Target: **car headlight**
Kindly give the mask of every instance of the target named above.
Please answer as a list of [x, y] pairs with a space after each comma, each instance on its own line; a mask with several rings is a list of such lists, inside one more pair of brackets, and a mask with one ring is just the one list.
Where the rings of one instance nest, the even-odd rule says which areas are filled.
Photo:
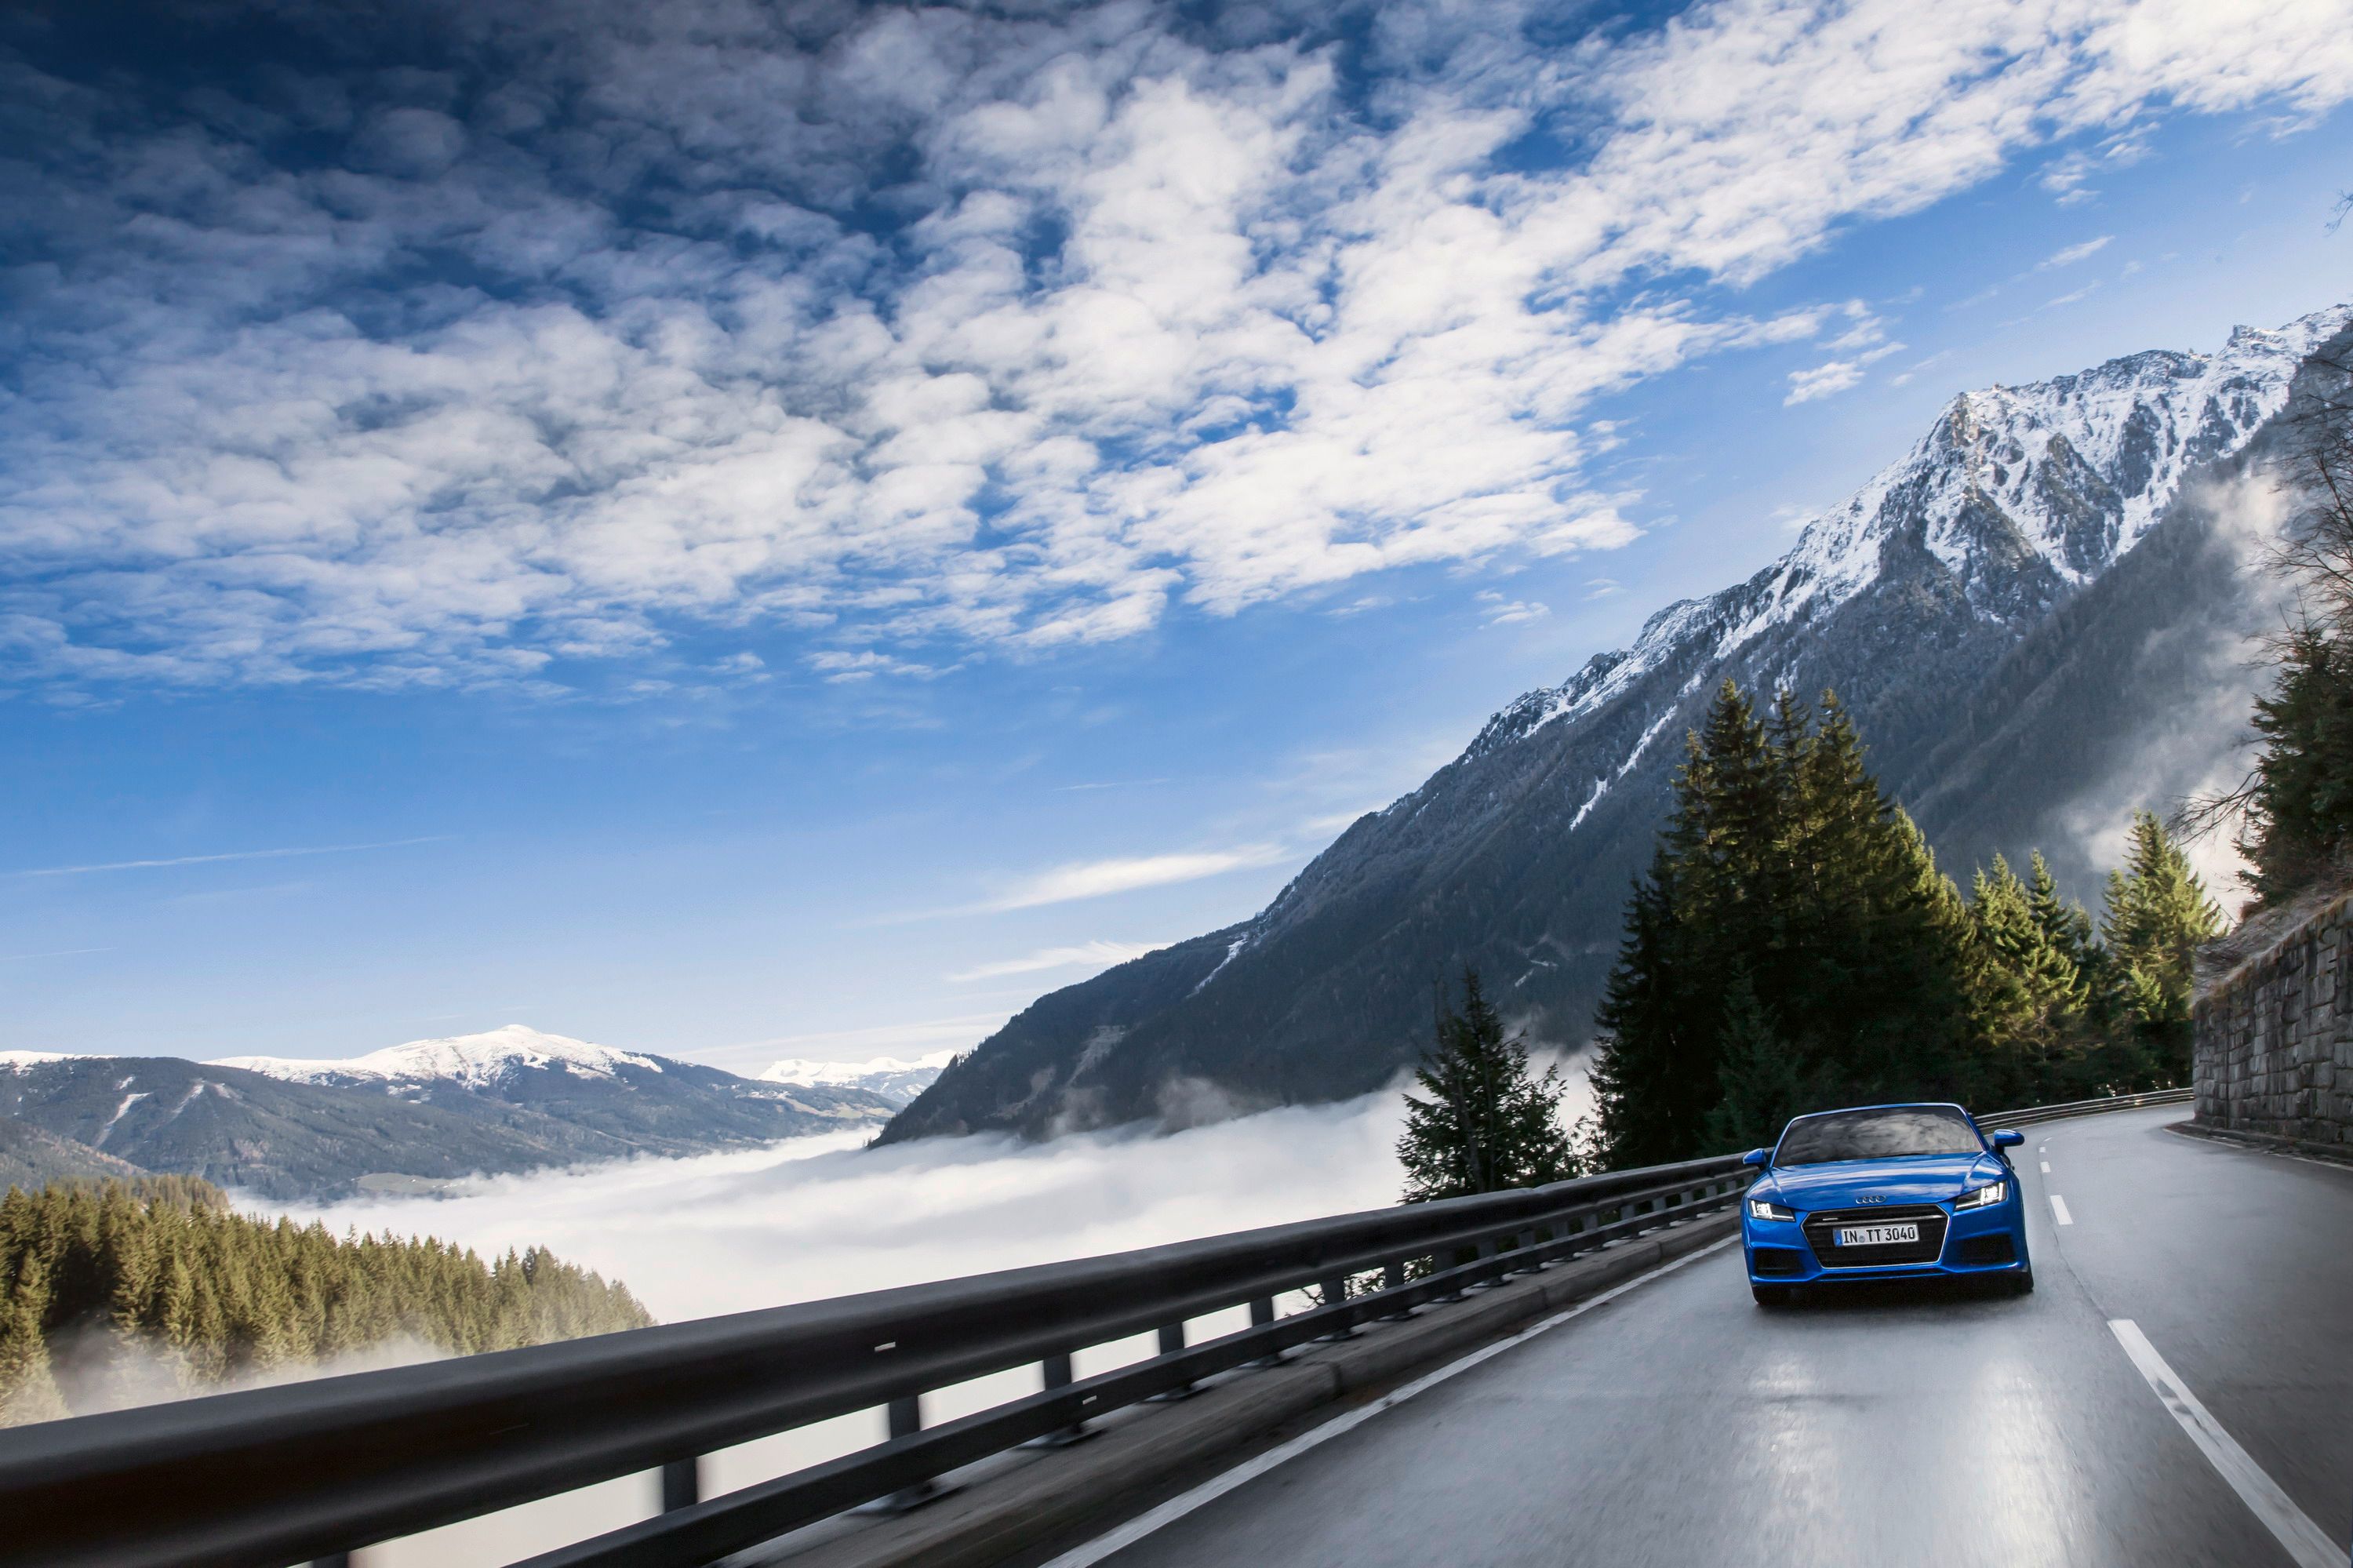
[[1963, 1193], [1952, 1201], [1952, 1207], [1957, 1213], [2001, 1203], [2008, 1197], [2008, 1183], [2005, 1179]]
[[1747, 1210], [1751, 1218], [1763, 1221], [1794, 1222], [1797, 1216], [1791, 1209], [1767, 1201], [1751, 1197], [1747, 1202]]

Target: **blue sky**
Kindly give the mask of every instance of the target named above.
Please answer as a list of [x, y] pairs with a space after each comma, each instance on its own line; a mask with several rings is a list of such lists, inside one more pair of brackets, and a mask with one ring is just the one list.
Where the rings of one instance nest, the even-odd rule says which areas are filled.
[[2031, 379], [2147, 346], [2198, 348], [2353, 297], [2353, 236], [2329, 227], [2348, 186], [2353, 45], [2336, 5], [2037, 5], [1944, 8], [1753, 0], [1623, 16], [1584, 7], [1098, 7], [1009, 11], [764, 7], [412, 5], [371, 30], [281, 5], [88, 32], [64, 9], [0, 21], [0, 1048], [338, 1055], [510, 1022], [740, 1066], [969, 1044], [1042, 990], [1252, 912], [1352, 816], [1411, 788], [1505, 701], [1627, 640], [1660, 605], [1744, 576], [1910, 442], [1959, 388]]

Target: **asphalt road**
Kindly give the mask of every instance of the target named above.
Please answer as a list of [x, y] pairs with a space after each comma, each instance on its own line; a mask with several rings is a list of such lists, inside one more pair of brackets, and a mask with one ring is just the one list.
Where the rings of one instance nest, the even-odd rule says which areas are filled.
[[[2110, 1321], [2129, 1319], [2188, 1391], [2345, 1560], [2353, 1515], [2353, 1172], [2165, 1132], [2180, 1107], [2054, 1123], [2033, 1130], [2014, 1160], [2027, 1192], [2038, 1291], [2025, 1299], [1879, 1287], [1778, 1312], [1752, 1305], [1734, 1247], [1706, 1255], [1454, 1377], [1230, 1490], [1103, 1560], [1118, 1568], [1238, 1563], [1561, 1568], [1567, 1564], [1980, 1564], [2001, 1568], [2296, 1563], [2136, 1366]], [[2060, 1194], [2072, 1223], [2059, 1224], [2049, 1195]]]

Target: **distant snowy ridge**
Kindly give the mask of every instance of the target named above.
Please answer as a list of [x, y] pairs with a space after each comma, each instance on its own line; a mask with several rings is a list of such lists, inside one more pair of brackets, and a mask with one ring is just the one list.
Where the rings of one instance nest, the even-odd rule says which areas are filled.
[[44, 1064], [69, 1060], [70, 1056], [67, 1054], [24, 1050], [0, 1051], [0, 1068], [17, 1070]]
[[317, 1084], [348, 1084], [357, 1080], [377, 1080], [391, 1086], [446, 1081], [470, 1087], [493, 1086], [519, 1071], [553, 1069], [582, 1076], [610, 1078], [624, 1065], [659, 1073], [662, 1060], [512, 1024], [481, 1033], [413, 1042], [348, 1059], [298, 1059], [267, 1056], [221, 1058], [207, 1065], [245, 1069], [286, 1081]]
[[758, 1075], [762, 1081], [795, 1086], [862, 1089], [904, 1104], [927, 1087], [959, 1053], [951, 1047], [911, 1060], [882, 1056], [860, 1063], [821, 1062], [803, 1059], [778, 1060]]
[[[1741, 585], [1665, 607], [1647, 621], [1631, 649], [1598, 655], [1564, 685], [1530, 692], [1494, 715], [1467, 754], [1475, 757], [1557, 721], [1596, 711], [1696, 641], [1719, 662], [1775, 628], [1821, 616], [1855, 597], [1880, 576], [1885, 546], [1902, 531], [1919, 529], [1926, 547], [1968, 585], [2015, 580], [2018, 548], [2030, 550], [2054, 586], [2077, 587], [2097, 576], [2137, 543], [2194, 470], [2236, 453], [2261, 425], [2284, 407], [2290, 379], [2305, 358], [2353, 319], [2353, 305], [2334, 306], [2273, 331], [2239, 327], [2219, 353], [2142, 352], [2041, 383], [1964, 393], [1952, 399], [1920, 441], [1843, 503], [1810, 519], [1789, 552]], [[1987, 601], [1980, 614], [1998, 619], [2007, 607]]]

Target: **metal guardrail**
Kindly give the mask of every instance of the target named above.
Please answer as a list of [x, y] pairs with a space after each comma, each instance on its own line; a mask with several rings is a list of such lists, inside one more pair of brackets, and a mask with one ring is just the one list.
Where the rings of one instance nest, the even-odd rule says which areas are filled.
[[2020, 1127], [2075, 1116], [2189, 1102], [2194, 1099], [2194, 1089], [2181, 1087], [2068, 1103], [1999, 1114], [1991, 1118], [1979, 1118], [1983, 1124], [1998, 1121], [2006, 1126]]
[[[903, 1495], [950, 1470], [1227, 1370], [1617, 1241], [1729, 1200], [1750, 1178], [1736, 1155], [1594, 1176], [1538, 1188], [1386, 1209], [1102, 1256], [444, 1361], [128, 1410], [0, 1431], [0, 1558], [66, 1568], [285, 1568], [635, 1472], [661, 1472], [663, 1512], [645, 1521], [528, 1560], [528, 1568], [691, 1568], [857, 1506]], [[706, 1500], [698, 1496], [699, 1456], [844, 1414], [879, 1407], [889, 1412], [889, 1440], [841, 1458]], [[1041, 1392], [926, 1430], [920, 1418], [923, 1393], [1030, 1363], [1041, 1368]], [[1074, 1351], [1157, 1330], [1160, 1354], [1092, 1377], [1072, 1378]], [[2174, 1091], [1980, 1118], [2007, 1125], [2187, 1098]], [[1187, 1320], [1247, 1305], [1251, 1326], [1188, 1347]], [[1278, 1317], [1277, 1299], [1312, 1287], [1322, 1304]], [[1350, 1279], [1374, 1270], [1380, 1285], [1351, 1296]]]

